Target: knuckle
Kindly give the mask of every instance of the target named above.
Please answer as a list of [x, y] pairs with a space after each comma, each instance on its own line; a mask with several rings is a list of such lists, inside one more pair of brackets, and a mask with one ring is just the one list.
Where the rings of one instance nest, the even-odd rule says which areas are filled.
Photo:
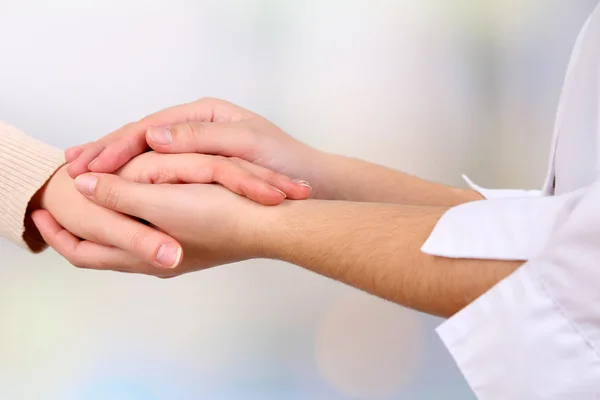
[[264, 169], [266, 170], [262, 172], [265, 174], [265, 179], [269, 181], [272, 181], [285, 178], [285, 176], [278, 173], [274, 171], [268, 169]]
[[126, 133], [133, 129], [137, 126], [137, 123], [135, 122], [129, 122], [121, 127], [118, 131], [115, 132], [115, 136], [117, 137], [121, 137], [125, 135], [126, 135]]
[[137, 131], [141, 129], [142, 127], [142, 121], [133, 121], [135, 122], [130, 122], [124, 125], [116, 131], [113, 138], [110, 139], [120, 139], [129, 136], [131, 132]]
[[234, 164], [227, 158], [222, 156], [215, 156], [212, 166], [212, 176], [213, 180], [217, 181], [221, 181], [225, 176], [227, 176], [229, 171]]
[[132, 250], [141, 250], [143, 247], [146, 240], [146, 235], [142, 232], [138, 230], [128, 234], [127, 238], [126, 240]]
[[205, 125], [201, 123], [197, 122], [187, 122], [186, 124], [190, 139], [193, 139], [205, 135], [206, 131]]
[[137, 122], [129, 122], [123, 126], [123, 130], [127, 130], [136, 128], [140, 124]]
[[152, 171], [150, 175], [150, 183], [154, 184], [169, 183], [172, 175], [171, 173], [171, 169], [167, 168], [169, 167], [163, 163], [157, 163]]
[[202, 136], [204, 130], [202, 125], [197, 123], [191, 122], [188, 121], [175, 126], [172, 129], [174, 136], [178, 137], [182, 139], [186, 142], [194, 142], [198, 136]]
[[100, 197], [99, 201], [100, 200], [107, 208], [115, 210], [118, 209], [121, 195], [120, 190], [117, 186], [109, 185]]
[[201, 105], [208, 105], [206, 106], [220, 102], [220, 99], [208, 96], [206, 96], [197, 100], [196, 104]]
[[132, 139], [130, 138], [124, 138], [120, 143], [120, 147], [115, 149], [116, 156], [120, 157], [132, 154], [135, 154], [135, 145]]

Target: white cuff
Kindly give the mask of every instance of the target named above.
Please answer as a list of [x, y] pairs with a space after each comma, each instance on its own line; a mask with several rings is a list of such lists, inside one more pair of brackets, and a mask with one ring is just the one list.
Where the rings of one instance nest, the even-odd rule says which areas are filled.
[[480, 194], [486, 199], [490, 200], [491, 199], [515, 198], [532, 197], [541, 197], [541, 191], [537, 190], [504, 189], [489, 189], [481, 187], [477, 185], [465, 175], [462, 175], [463, 180], [467, 183], [470, 188], [476, 191]]
[[575, 196], [579, 196], [578, 191], [566, 195], [540, 197], [538, 191], [490, 190], [481, 188], [471, 183], [473, 188], [491, 199], [489, 200], [466, 203], [453, 208], [444, 214], [421, 249], [425, 253], [437, 256], [455, 258], [513, 260], [528, 260], [536, 255], [547, 242], [558, 217], [565, 204]]

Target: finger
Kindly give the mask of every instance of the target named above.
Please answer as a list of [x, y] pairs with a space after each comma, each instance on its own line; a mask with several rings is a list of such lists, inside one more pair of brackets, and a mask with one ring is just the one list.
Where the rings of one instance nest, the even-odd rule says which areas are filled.
[[109, 134], [97, 141], [89, 143], [83, 146], [82, 145], [83, 151], [77, 156], [75, 160], [69, 161], [71, 164], [68, 169], [69, 175], [73, 178], [75, 178], [81, 174], [86, 173], [90, 171], [90, 167], [107, 146], [112, 143], [118, 141], [126, 135], [130, 131], [134, 129], [135, 124], [131, 123], [123, 126], [117, 130]]
[[237, 158], [228, 158], [198, 154], [164, 154], [149, 152], [142, 157], [135, 159], [116, 172], [120, 177], [128, 181], [153, 184], [162, 183], [209, 183], [216, 182], [233, 191], [265, 205], [275, 205], [281, 203], [285, 197], [292, 199], [307, 199], [312, 189], [306, 181], [296, 181], [286, 176]]
[[187, 122], [182, 124], [165, 127], [153, 127], [148, 129], [146, 139], [150, 147], [160, 153], [200, 153], [243, 158], [253, 160], [255, 151], [256, 135], [249, 129], [246, 123], [217, 123], [195, 122]]
[[98, 207], [87, 221], [81, 221], [81, 227], [73, 226], [73, 233], [93, 242], [122, 249], [145, 262], [160, 268], [172, 270], [181, 263], [183, 256], [182, 249], [178, 242], [170, 237], [165, 233], [136, 221], [121, 214], [112, 212]]
[[90, 172], [107, 173], [112, 173], [124, 165], [133, 158], [147, 151], [149, 147], [145, 139], [145, 131], [142, 124], [132, 124], [125, 129], [123, 131], [119, 138], [107, 144], [102, 150], [88, 166]]
[[145, 130], [152, 126], [165, 126], [194, 121], [201, 122], [236, 122], [256, 116], [254, 113], [232, 103], [219, 99], [207, 97], [192, 102], [167, 108], [144, 118], [140, 121]]
[[65, 159], [67, 163], [71, 163], [72, 162], [82, 154], [84, 150], [86, 145], [81, 145], [83, 146], [78, 146], [69, 148], [65, 150]]
[[83, 195], [104, 208], [152, 222], [156, 216], [156, 211], [161, 206], [158, 194], [156, 190], [157, 186], [128, 181], [118, 176], [110, 174], [102, 174], [90, 173], [79, 176], [75, 181], [75, 186]]
[[70, 164], [67, 168], [68, 173], [73, 179], [84, 173], [89, 172], [89, 165], [102, 151], [106, 146], [100, 142], [95, 142], [86, 146], [82, 153], [73, 161]]
[[288, 196], [284, 192], [227, 158], [194, 154], [183, 154], [181, 155], [161, 155], [160, 161], [157, 165], [156, 174], [153, 178], [154, 183], [164, 183], [165, 180], [174, 182], [197, 183], [210, 183], [215, 182], [220, 184], [233, 192], [246, 197], [263, 205], [278, 205]]
[[237, 157], [233, 157], [228, 159], [241, 167], [251, 172], [251, 173], [264, 180], [273, 186], [284, 192], [289, 199], [296, 200], [303, 200], [309, 198], [312, 189], [309, 183], [303, 180], [297, 179], [293, 179], [285, 175], [276, 172], [264, 167], [255, 164], [243, 159]]
[[193, 102], [168, 108], [145, 117], [141, 120], [126, 127], [117, 139], [111, 140], [103, 140], [106, 146], [97, 156], [89, 166], [89, 171], [101, 173], [112, 173], [123, 166], [134, 157], [146, 151], [148, 147], [146, 140], [146, 131], [151, 127], [173, 125], [190, 121], [209, 122], [224, 122], [239, 121], [254, 115], [253, 113], [233, 104], [222, 100], [210, 98], [204, 98]]
[[121, 270], [130, 269], [142, 263], [139, 259], [120, 249], [112, 247], [99, 245], [95, 243], [81, 240], [62, 227], [52, 216], [47, 210], [37, 210], [32, 213], [32, 218], [42, 237], [46, 243], [75, 266], [81, 268]]
[[[176, 268], [183, 259], [183, 251], [180, 244], [163, 232], [121, 214], [126, 214], [148, 220], [147, 214], [156, 215], [146, 210], [157, 210], [159, 206], [151, 201], [156, 198], [153, 192], [148, 190], [153, 185], [141, 185], [125, 181], [115, 175], [101, 175], [85, 174], [78, 177], [75, 181], [76, 188], [89, 199], [104, 207], [102, 213], [89, 218], [83, 229], [85, 235], [79, 235], [95, 242], [104, 243], [129, 251], [150, 264], [164, 268]], [[118, 211], [116, 213], [106, 212], [110, 210]]]
[[171, 271], [167, 272], [163, 268], [158, 268], [146, 263], [130, 253], [121, 249], [101, 245], [88, 241], [83, 241], [64, 229], [52, 216], [47, 210], [36, 210], [31, 216], [45, 242], [74, 266], [81, 268], [100, 270], [108, 270], [131, 273], [136, 273], [166, 277], [177, 276]]

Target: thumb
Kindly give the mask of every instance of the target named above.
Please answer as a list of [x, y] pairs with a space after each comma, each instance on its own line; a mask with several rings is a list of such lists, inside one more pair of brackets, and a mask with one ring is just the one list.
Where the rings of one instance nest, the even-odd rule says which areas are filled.
[[255, 157], [256, 147], [256, 134], [251, 130], [246, 122], [221, 123], [201, 122], [187, 122], [167, 127], [152, 127], [147, 130], [146, 138], [148, 145], [158, 152], [165, 153], [200, 153], [242, 158], [252, 162]]
[[75, 180], [75, 186], [79, 192], [95, 203], [105, 208], [113, 210], [121, 213], [151, 221], [156, 215], [150, 210], [155, 210], [160, 196], [155, 187], [151, 185], [143, 184], [127, 181], [115, 175], [109, 174], [103, 174], [89, 173], [78, 176]]

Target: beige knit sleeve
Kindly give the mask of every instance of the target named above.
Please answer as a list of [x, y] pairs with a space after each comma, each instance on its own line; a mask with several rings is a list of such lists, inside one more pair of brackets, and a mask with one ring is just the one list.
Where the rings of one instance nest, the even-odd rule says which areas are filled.
[[64, 162], [63, 151], [45, 144], [26, 135], [14, 127], [0, 122], [0, 235], [29, 250], [35, 252], [42, 251], [46, 246], [41, 243], [35, 227], [25, 228], [26, 213], [31, 199]]

